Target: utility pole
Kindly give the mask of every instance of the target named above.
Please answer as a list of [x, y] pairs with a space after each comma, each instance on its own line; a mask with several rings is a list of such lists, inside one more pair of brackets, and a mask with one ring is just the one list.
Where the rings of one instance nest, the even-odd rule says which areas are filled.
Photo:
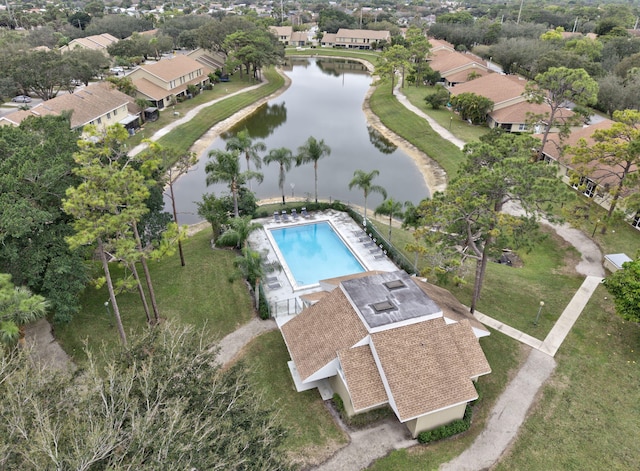
[[521, 0], [521, 2], [517, 19], [517, 24], [519, 24], [520, 23], [521, 15], [523, 7], [524, 0]]

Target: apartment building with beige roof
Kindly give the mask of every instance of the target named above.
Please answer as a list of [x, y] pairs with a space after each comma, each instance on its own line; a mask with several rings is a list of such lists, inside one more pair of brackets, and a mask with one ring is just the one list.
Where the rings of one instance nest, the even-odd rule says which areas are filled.
[[487, 66], [486, 62], [474, 55], [460, 53], [445, 48], [433, 51], [428, 58], [429, 66], [434, 70], [439, 72], [444, 81], [446, 86], [453, 86], [473, 80], [479, 76], [483, 76], [491, 73]]
[[137, 96], [149, 100], [159, 109], [163, 109], [171, 103], [174, 98], [186, 97], [188, 93], [188, 86], [192, 85], [202, 88], [209, 82], [208, 74], [214, 70], [192, 58], [185, 55], [176, 55], [170, 58], [161, 60], [155, 63], [142, 65], [133, 70], [128, 76], [132, 81], [137, 91]]
[[477, 377], [490, 373], [490, 368], [477, 338], [490, 334], [450, 293], [404, 273], [398, 272], [373, 272], [321, 282], [328, 291], [298, 315], [279, 325], [292, 360], [289, 365], [297, 391], [318, 387], [324, 397], [336, 393], [340, 395], [349, 416], [387, 405], [415, 437], [422, 431], [431, 429], [463, 417], [467, 403], [478, 398], [474, 383]]
[[112, 83], [100, 82], [88, 86], [71, 94], [63, 94], [42, 103], [28, 110], [21, 110], [7, 115], [0, 118], [0, 125], [10, 125], [17, 126], [25, 119], [32, 116], [61, 115], [65, 113], [70, 113], [70, 125], [72, 129], [81, 129], [86, 125], [94, 125], [99, 129], [104, 129], [108, 126], [118, 123], [123, 124], [126, 128], [133, 129], [139, 127], [139, 115], [140, 111], [135, 103], [133, 98], [115, 89]]
[[97, 35], [89, 36], [81, 38], [77, 38], [70, 41], [68, 45], [61, 48], [60, 49], [62, 53], [78, 48], [96, 50], [108, 55], [107, 48], [110, 45], [119, 41], [117, 38], [107, 33]]
[[340, 28], [337, 33], [325, 33], [321, 42], [322, 46], [330, 47], [367, 50], [377, 48], [378, 44], [383, 41], [390, 42], [391, 38], [390, 32], [385, 30], [378, 31], [374, 30], [350, 29]]

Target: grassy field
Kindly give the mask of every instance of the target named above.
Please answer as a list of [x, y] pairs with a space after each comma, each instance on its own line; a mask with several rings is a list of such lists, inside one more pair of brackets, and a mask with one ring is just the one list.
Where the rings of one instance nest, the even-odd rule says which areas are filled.
[[456, 114], [445, 108], [434, 110], [424, 100], [425, 97], [433, 92], [434, 87], [417, 87], [408, 85], [402, 88], [402, 93], [408, 98], [411, 103], [433, 119], [446, 129], [450, 130], [452, 134], [466, 142], [472, 142], [477, 140], [489, 131], [488, 127], [479, 125], [470, 125], [467, 121], [463, 120]]
[[[201, 328], [206, 327], [211, 340], [222, 337], [248, 321], [253, 314], [253, 310], [248, 292], [243, 282], [237, 281], [230, 283], [227, 278], [235, 271], [233, 264], [236, 254], [230, 251], [210, 249], [210, 231], [202, 231], [183, 243], [187, 266], [181, 268], [178, 254], [149, 264], [161, 316], [167, 319], [175, 319]], [[83, 344], [86, 340], [90, 346], [98, 346], [104, 343], [119, 346], [119, 339], [113, 318], [108, 314], [104, 304], [109, 298], [106, 287], [99, 289], [88, 287], [83, 295], [82, 309], [68, 325], [56, 325], [55, 335], [67, 353], [80, 363], [84, 360]], [[133, 333], [146, 327], [146, 318], [137, 292], [124, 292], [117, 297], [126, 333]], [[122, 270], [113, 265], [112, 272], [114, 280], [121, 276]]]
[[380, 119], [385, 126], [414, 145], [442, 166], [450, 177], [456, 174], [463, 157], [461, 150], [451, 143], [445, 140], [430, 127], [426, 121], [404, 107], [390, 92], [390, 84], [381, 82], [370, 98], [370, 105], [372, 110]]
[[287, 56], [302, 56], [309, 57], [320, 56], [363, 59], [375, 65], [378, 57], [379, 53], [375, 51], [355, 50], [324, 48], [307, 48], [300, 50], [296, 48], [288, 47], [285, 52]]
[[341, 429], [337, 426], [317, 391], [313, 390], [300, 393], [296, 392], [287, 364], [289, 355], [279, 330], [262, 335], [251, 342], [245, 349], [242, 356], [250, 371], [249, 379], [261, 393], [264, 400], [278, 411], [279, 418], [289, 432], [285, 442], [283, 452], [287, 453], [293, 462], [306, 465], [318, 462], [328, 457], [327, 452], [345, 444], [347, 439]]
[[499, 471], [525, 470], [529, 471], [564, 470], [627, 470], [638, 469], [640, 453], [636, 439], [640, 436], [640, 355], [640, 325], [621, 320], [614, 312], [605, 288], [599, 287], [556, 356], [558, 366], [551, 379], [545, 386], [537, 408], [525, 423], [513, 448], [494, 470]]

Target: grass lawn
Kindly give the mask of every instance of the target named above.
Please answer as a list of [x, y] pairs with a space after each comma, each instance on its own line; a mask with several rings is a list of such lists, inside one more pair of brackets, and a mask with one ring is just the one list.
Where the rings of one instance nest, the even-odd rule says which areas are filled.
[[[154, 122], [145, 122], [141, 130], [127, 140], [127, 144], [131, 147], [138, 145], [143, 139], [151, 137], [155, 132], [169, 124], [179, 119], [192, 109], [202, 104], [225, 96], [229, 94], [255, 84], [255, 83], [245, 78], [241, 80], [234, 77], [233, 81], [227, 83], [214, 85], [213, 89], [204, 91], [193, 98], [176, 104], [175, 107], [167, 107], [160, 111], [160, 116], [158, 120]], [[174, 109], [180, 116], [173, 115]]]
[[519, 470], [535, 471], [558, 470], [637, 470], [640, 457], [637, 439], [640, 435], [640, 339], [640, 325], [621, 320], [614, 312], [610, 296], [603, 287], [599, 287], [556, 356], [558, 366], [551, 379], [544, 388], [538, 407], [525, 423], [518, 438], [510, 452], [495, 469], [496, 471]]
[[[186, 266], [181, 268], [178, 254], [150, 264], [151, 275], [162, 318], [177, 320], [193, 325], [198, 329], [206, 327], [211, 340], [222, 337], [248, 321], [254, 313], [247, 289], [241, 281], [229, 283], [228, 276], [234, 272], [233, 261], [236, 256], [232, 251], [210, 249], [210, 231], [202, 231], [183, 243]], [[108, 299], [106, 287], [99, 289], [88, 287], [83, 295], [82, 309], [68, 325], [56, 325], [55, 335], [67, 353], [80, 363], [84, 360], [83, 343], [86, 339], [89, 346], [98, 346], [104, 343], [119, 346], [119, 337], [112, 317], [108, 316], [104, 304]], [[126, 292], [117, 296], [125, 331], [129, 333], [139, 331], [146, 327], [146, 318], [137, 292]], [[122, 271], [113, 266], [112, 273], [114, 280], [122, 275]]]
[[372, 110], [380, 119], [385, 126], [401, 137], [407, 140], [442, 166], [450, 178], [456, 174], [459, 166], [463, 160], [463, 155], [461, 150], [451, 143], [443, 138], [431, 128], [425, 120], [403, 106], [390, 92], [390, 86], [388, 82], [382, 81], [373, 93], [370, 99], [370, 105]]
[[353, 50], [344, 49], [322, 48], [307, 48], [300, 50], [290, 47], [285, 50], [285, 54], [288, 56], [304, 56], [308, 57], [323, 56], [346, 58], [356, 58], [365, 60], [375, 65], [379, 54], [377, 51]]
[[346, 436], [336, 424], [324, 404], [317, 390], [306, 391], [301, 393], [296, 392], [287, 364], [289, 355], [279, 330], [261, 335], [250, 343], [243, 352], [242, 358], [250, 371], [249, 379], [261, 393], [265, 402], [277, 410], [280, 421], [289, 432], [282, 450], [296, 463], [307, 465], [322, 461], [330, 456], [331, 451], [345, 444], [347, 440]]

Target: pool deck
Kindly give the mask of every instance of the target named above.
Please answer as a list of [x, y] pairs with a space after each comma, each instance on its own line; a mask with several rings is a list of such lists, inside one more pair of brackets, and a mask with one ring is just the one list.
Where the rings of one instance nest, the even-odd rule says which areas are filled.
[[290, 275], [284, 261], [280, 259], [267, 234], [267, 230], [275, 228], [290, 227], [327, 221], [332, 225], [336, 232], [366, 270], [394, 271], [398, 268], [373, 242], [364, 230], [346, 213], [330, 210], [310, 213], [307, 219], [300, 215], [295, 219], [290, 216], [288, 222], [276, 222], [273, 217], [255, 220], [264, 226], [262, 230], [254, 231], [249, 238], [249, 245], [255, 250], [263, 254], [268, 263], [278, 262], [284, 268], [267, 274], [263, 284], [266, 296], [270, 306], [280, 306], [277, 313], [271, 315], [284, 315], [293, 314], [300, 310], [302, 303], [299, 296], [321, 291], [319, 284], [302, 287], [294, 287], [290, 280]]

